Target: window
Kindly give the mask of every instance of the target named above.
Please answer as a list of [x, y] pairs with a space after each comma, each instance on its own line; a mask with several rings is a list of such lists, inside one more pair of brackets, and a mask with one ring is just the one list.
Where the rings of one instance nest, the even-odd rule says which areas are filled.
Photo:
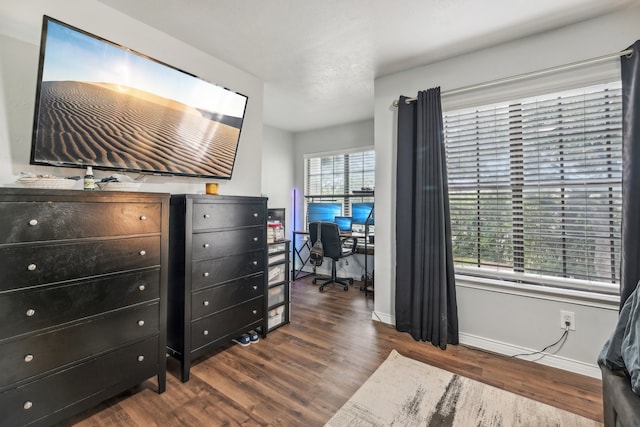
[[617, 292], [620, 267], [621, 201], [622, 158], [621, 145], [621, 98], [620, 81], [608, 84], [474, 108], [447, 112], [444, 116], [444, 129], [447, 155], [454, 258], [457, 273], [593, 291]]
[[363, 189], [375, 189], [375, 150], [366, 151], [346, 152], [305, 158], [305, 218], [307, 218], [309, 203], [339, 203], [342, 207], [342, 216], [351, 216], [351, 202], [373, 202], [373, 196], [353, 197], [354, 194]]

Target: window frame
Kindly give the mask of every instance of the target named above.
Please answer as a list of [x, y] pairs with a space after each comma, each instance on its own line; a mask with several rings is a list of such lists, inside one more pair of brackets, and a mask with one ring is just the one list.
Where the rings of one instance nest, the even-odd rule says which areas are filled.
[[[536, 293], [542, 293], [555, 296], [570, 295], [586, 300], [601, 300], [609, 303], [618, 299], [619, 286], [617, 282], [607, 283], [550, 276], [515, 272], [516, 265], [515, 260], [511, 264], [515, 271], [494, 269], [486, 270], [476, 267], [455, 266], [456, 277], [460, 282], [474, 287], [488, 285], [494, 286], [500, 282], [500, 289], [511, 288], [517, 293], [526, 290], [536, 289]], [[513, 95], [513, 102], [508, 99], [504, 101], [478, 102], [474, 103], [476, 110], [488, 105], [499, 103], [515, 104], [536, 94], [527, 94], [526, 96], [520, 95]], [[443, 120], [446, 115], [459, 110], [473, 110], [474, 106], [467, 105], [461, 108], [450, 107], [443, 111]], [[542, 97], [546, 93], [559, 93], [579, 88], [554, 88], [550, 90], [541, 92]], [[599, 81], [597, 82], [585, 83], [580, 86], [584, 88], [604, 83]], [[510, 138], [510, 145], [518, 138]], [[449, 182], [450, 197], [452, 192], [452, 186]], [[512, 244], [516, 240], [511, 236]], [[514, 208], [510, 208], [512, 213]], [[478, 275], [479, 270], [482, 274]]]

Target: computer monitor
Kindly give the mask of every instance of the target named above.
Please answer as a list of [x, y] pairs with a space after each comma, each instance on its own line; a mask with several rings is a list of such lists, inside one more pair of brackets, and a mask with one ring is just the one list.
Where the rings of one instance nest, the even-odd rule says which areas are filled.
[[335, 223], [338, 225], [339, 231], [344, 232], [351, 232], [352, 230], [352, 217], [342, 216], [336, 216], [335, 219]]
[[342, 215], [342, 204], [340, 203], [317, 202], [313, 202], [308, 204], [307, 209], [307, 223], [315, 222], [319, 221], [328, 222], [334, 222], [335, 217]]
[[373, 210], [374, 204], [371, 202], [361, 203], [352, 203], [351, 209], [352, 213], [353, 224], [367, 224], [371, 225], [374, 224], [374, 215]]

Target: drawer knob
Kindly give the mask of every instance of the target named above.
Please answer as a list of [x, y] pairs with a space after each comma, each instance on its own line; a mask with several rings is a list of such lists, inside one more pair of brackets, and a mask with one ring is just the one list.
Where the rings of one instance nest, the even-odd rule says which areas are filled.
[[257, 290], [258, 288], [258, 286], [257, 285], [253, 285], [253, 290]]
[[205, 336], [209, 334], [209, 331], [208, 330], [204, 330], [203, 332], [203, 336], [204, 334]]
[[32, 408], [33, 404], [31, 401], [27, 401], [23, 404], [23, 408], [26, 410], [27, 410], [31, 408]]
[[144, 291], [146, 289], [145, 285], [139, 285], [138, 289], [140, 290], [138, 291]]
[[144, 320], [140, 320], [137, 322], [138, 326], [144, 326], [145, 323]]
[[36, 312], [35, 311], [34, 309], [28, 309], [26, 312], [26, 316], [30, 317], [34, 316]]
[[203, 275], [204, 277], [208, 277], [210, 273], [208, 272], [204, 272]]
[[252, 314], [255, 314], [253, 315], [257, 314], [257, 310], [253, 309], [255, 310], [252, 310]]
[[204, 249], [205, 248], [207, 248], [211, 245], [208, 243], [207, 243], [203, 244]]
[[146, 255], [146, 251], [144, 250], [142, 250], [138, 253], [142, 256]]
[[29, 264], [27, 268], [28, 268], [29, 271], [33, 271], [36, 270], [37, 267], [36, 264]]
[[25, 354], [24, 361], [27, 363], [31, 362], [32, 360], [33, 362], [34, 356], [31, 354], [27, 354], [26, 356]]
[[209, 214], [205, 214], [202, 216], [206, 219], [209, 219], [210, 217], [210, 215]]
[[203, 303], [204, 306], [209, 306], [210, 302], [209, 304], [209, 301], [205, 300]]
[[257, 218], [258, 217], [258, 213], [256, 212], [253, 213], [254, 218]]
[[254, 237], [253, 240], [255, 242], [259, 241], [258, 240], [258, 237]]
[[29, 225], [32, 226], [34, 226], [38, 224], [38, 220], [36, 219], [32, 219], [29, 221]]
[[138, 361], [140, 362], [144, 361], [145, 357], [143, 355], [139, 355], [137, 358]]
[[142, 221], [148, 220], [146, 219], [148, 218], [144, 215], [142, 215], [138, 218]]
[[255, 267], [256, 266], [258, 265], [258, 261], [257, 260], [253, 260], [252, 263]]

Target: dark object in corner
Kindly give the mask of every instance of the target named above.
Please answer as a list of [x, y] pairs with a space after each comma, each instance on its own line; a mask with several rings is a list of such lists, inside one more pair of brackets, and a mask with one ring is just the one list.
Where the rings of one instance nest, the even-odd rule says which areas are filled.
[[629, 377], [622, 371], [614, 371], [605, 366], [599, 365], [602, 372], [603, 404], [604, 414], [604, 423], [605, 427], [625, 427], [640, 426], [640, 396], [634, 393], [631, 388]]

